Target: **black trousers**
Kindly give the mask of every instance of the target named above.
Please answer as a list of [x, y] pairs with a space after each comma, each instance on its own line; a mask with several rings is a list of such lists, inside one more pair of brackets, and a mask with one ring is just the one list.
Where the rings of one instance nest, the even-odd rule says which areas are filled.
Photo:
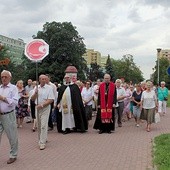
[[54, 101], [52, 104], [51, 102], [50, 114], [49, 115], [48, 126], [53, 129], [54, 125], [53, 126], [52, 115], [52, 110], [54, 105]]
[[122, 119], [124, 106], [124, 102], [118, 102], [119, 106], [116, 108], [117, 120], [118, 125], [121, 125], [122, 123]]
[[30, 100], [31, 114], [32, 118], [35, 119], [36, 119], [35, 112], [35, 101]]

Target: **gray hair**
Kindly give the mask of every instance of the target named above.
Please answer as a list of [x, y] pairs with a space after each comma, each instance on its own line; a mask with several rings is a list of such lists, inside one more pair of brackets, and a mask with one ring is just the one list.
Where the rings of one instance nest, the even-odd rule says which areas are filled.
[[117, 83], [122, 83], [121, 79], [117, 79], [116, 82]]
[[1, 73], [1, 74], [6, 73], [11, 77], [12, 77], [12, 76], [11, 72], [7, 70], [3, 70]]

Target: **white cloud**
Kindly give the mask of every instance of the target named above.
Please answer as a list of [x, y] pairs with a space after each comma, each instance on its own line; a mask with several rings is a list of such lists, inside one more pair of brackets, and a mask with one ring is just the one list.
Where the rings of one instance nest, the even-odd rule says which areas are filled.
[[44, 23], [53, 21], [62, 22], [66, 21], [70, 22], [77, 27], [77, 30], [82, 37], [84, 37], [87, 48], [93, 48], [101, 52], [104, 56], [109, 54], [116, 59], [121, 59], [124, 54], [133, 54], [135, 62], [143, 72], [145, 78], [149, 78], [150, 74], [153, 72], [152, 69], [155, 65], [156, 57], [156, 50], [158, 47], [163, 48], [169, 48], [170, 41], [169, 24], [170, 8], [169, 10], [170, 1], [166, 0], [140, 0], [142, 1], [134, 0], [130, 1], [124, 0], [64, 0], [58, 0], [6, 0], [1, 2], [0, 10], [1, 24], [0, 34], [15, 38], [22, 38], [27, 42], [40, 30], [42, 30]]

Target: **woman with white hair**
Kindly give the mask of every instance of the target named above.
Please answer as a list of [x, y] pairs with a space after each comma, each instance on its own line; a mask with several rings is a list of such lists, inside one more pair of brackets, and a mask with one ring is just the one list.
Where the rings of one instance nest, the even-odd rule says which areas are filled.
[[156, 94], [154, 90], [152, 90], [152, 82], [150, 81], [149, 80], [146, 84], [146, 89], [147, 90], [143, 91], [141, 98], [141, 107], [143, 110], [142, 114], [141, 115], [142, 117], [140, 118], [147, 121], [147, 126], [146, 128], [147, 132], [150, 132], [151, 128], [151, 124], [155, 122], [155, 110], [157, 106], [157, 98]]
[[163, 80], [161, 83], [161, 86], [159, 87], [157, 91], [158, 99], [158, 110], [159, 114], [161, 114], [165, 115], [166, 113], [166, 108], [168, 97], [168, 90], [165, 86], [165, 82]]

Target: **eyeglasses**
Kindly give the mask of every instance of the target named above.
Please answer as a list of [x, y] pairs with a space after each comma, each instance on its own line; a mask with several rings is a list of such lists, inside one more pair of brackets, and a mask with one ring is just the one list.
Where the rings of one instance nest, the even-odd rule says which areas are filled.
[[8, 76], [1, 76], [1, 78], [8, 78]]

